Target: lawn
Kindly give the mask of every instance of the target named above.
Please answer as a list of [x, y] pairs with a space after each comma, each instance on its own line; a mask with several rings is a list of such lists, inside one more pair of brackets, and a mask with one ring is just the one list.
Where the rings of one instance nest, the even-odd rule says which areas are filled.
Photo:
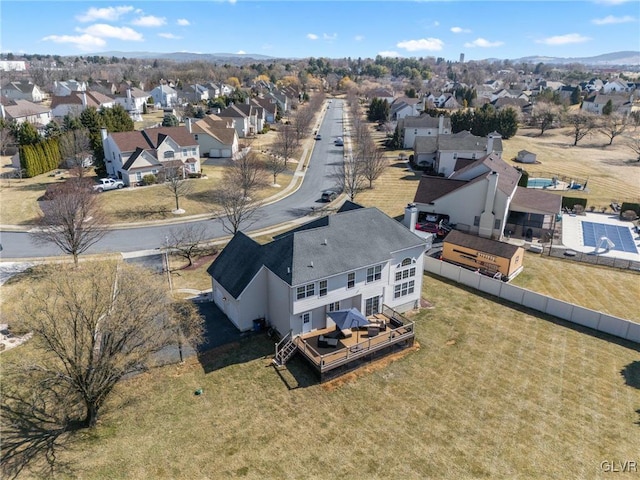
[[[637, 346], [614, 341], [540, 317], [531, 312], [493, 301], [427, 275], [423, 294], [435, 307], [415, 314], [418, 348], [389, 361], [371, 364], [328, 384], [319, 385], [306, 365], [296, 358], [282, 374], [286, 384], [269, 365], [274, 343], [262, 335], [248, 337], [240, 343], [184, 364], [154, 370], [124, 382], [114, 392], [95, 431], [79, 433], [57, 452], [56, 461], [69, 467], [55, 478], [129, 479], [166, 478], [390, 479], [545, 478], [608, 478], [600, 466], [603, 461], [637, 460], [640, 441], [640, 365]], [[28, 344], [2, 354], [6, 365], [27, 354]], [[201, 387], [203, 395], [193, 395]]]

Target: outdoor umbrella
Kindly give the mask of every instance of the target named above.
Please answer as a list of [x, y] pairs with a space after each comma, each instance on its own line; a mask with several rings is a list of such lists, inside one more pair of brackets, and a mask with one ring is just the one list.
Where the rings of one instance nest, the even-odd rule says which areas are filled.
[[337, 327], [341, 330], [361, 327], [370, 325], [369, 321], [364, 314], [360, 312], [357, 308], [353, 308], [346, 310], [339, 310], [331, 312], [328, 312], [328, 316], [334, 321]]

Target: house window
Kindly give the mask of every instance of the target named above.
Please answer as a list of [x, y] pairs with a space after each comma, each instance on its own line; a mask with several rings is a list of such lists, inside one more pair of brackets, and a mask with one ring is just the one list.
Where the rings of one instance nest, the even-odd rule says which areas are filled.
[[499, 219], [495, 219], [494, 225], [494, 229], [497, 230], [499, 230], [501, 225], [501, 220]]
[[415, 287], [415, 280], [410, 280], [410, 281], [395, 285], [394, 288], [394, 298], [398, 298], [409, 295], [414, 293]]
[[326, 296], [327, 294], [327, 280], [323, 280], [319, 282], [319, 296]]
[[332, 302], [334, 303], [330, 303], [327, 307], [328, 312], [332, 312], [336, 311], [340, 309], [340, 302]]
[[457, 153], [454, 153], [453, 155], [453, 159], [457, 159]]
[[197, 156], [197, 147], [192, 147], [191, 150], [191, 154], [195, 156], [196, 154]]
[[297, 300], [298, 300], [313, 296], [315, 293], [315, 286], [314, 282], [309, 284], [298, 287], [297, 288], [297, 296], [296, 294]]
[[354, 288], [355, 284], [355, 272], [350, 272], [349, 274], [348, 272], [347, 287], [349, 289]]
[[396, 271], [395, 276], [395, 281], [399, 281], [410, 277], [414, 277], [416, 273], [416, 267], [412, 267], [407, 269]]
[[404, 259], [401, 264], [402, 267], [407, 266], [412, 264], [410, 263], [414, 263], [413, 262], [411, 258], [408, 257]]
[[194, 135], [196, 142], [198, 139], [198, 135], [196, 134]]
[[365, 315], [368, 316], [373, 315], [380, 312], [380, 301], [378, 296], [377, 296], [366, 299], [365, 304]]
[[480, 224], [480, 216], [475, 216], [474, 219], [474, 226], [479, 226]]
[[182, 150], [182, 154], [183, 156], [187, 156], [188, 154], [188, 149], [184, 148]]
[[303, 329], [304, 331], [304, 325], [309, 324], [311, 320], [311, 313], [309, 312], [302, 314]]
[[174, 156], [174, 152], [169, 150], [164, 152], [164, 157], [165, 159], [169, 158], [173, 158]]
[[376, 265], [378, 266], [371, 267], [367, 269], [367, 278], [366, 282], [369, 283], [380, 280], [381, 278], [382, 265]]

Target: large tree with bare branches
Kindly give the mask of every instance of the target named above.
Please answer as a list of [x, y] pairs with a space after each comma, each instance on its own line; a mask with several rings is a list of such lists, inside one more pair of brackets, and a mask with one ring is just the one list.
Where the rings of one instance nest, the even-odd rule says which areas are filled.
[[220, 206], [222, 211], [217, 218], [221, 222], [223, 230], [228, 233], [233, 234], [237, 233], [243, 226], [248, 227], [256, 221], [256, 212], [260, 206], [260, 202], [254, 201], [250, 198], [245, 196], [243, 191], [235, 185], [227, 184], [216, 192], [216, 203]]
[[593, 114], [586, 112], [577, 112], [569, 115], [567, 118], [570, 128], [570, 130], [567, 135], [573, 139], [573, 146], [577, 146], [578, 142], [591, 133], [596, 126], [596, 123]]
[[[91, 262], [79, 266], [61, 265], [48, 269], [31, 284], [19, 291], [19, 301], [12, 302], [6, 313], [13, 322], [21, 324], [24, 329], [33, 332], [33, 347], [42, 354], [36, 357], [32, 356], [11, 373], [26, 383], [2, 401], [2, 416], [15, 414], [21, 398], [20, 390], [38, 395], [37, 404], [48, 402], [47, 408], [53, 413], [62, 428], [95, 427], [100, 412], [117, 383], [126, 376], [140, 372], [159, 361], [156, 354], [170, 346], [179, 346], [188, 343], [194, 346], [201, 341], [203, 332], [203, 319], [193, 307], [175, 305], [168, 292], [162, 276], [143, 268], [119, 262]], [[5, 442], [15, 442], [14, 454], [20, 454], [19, 441], [27, 432], [16, 431], [9, 428], [3, 434], [3, 461], [8, 447]], [[33, 429], [41, 418], [33, 418]]]
[[92, 156], [92, 143], [89, 130], [85, 128], [79, 128], [66, 131], [58, 137], [58, 142], [61, 155], [63, 160], [67, 163], [73, 174], [79, 177], [84, 177], [87, 169], [89, 165], [88, 161]]
[[374, 140], [368, 131], [361, 139], [354, 153], [356, 160], [361, 163], [361, 170], [362, 174], [367, 181], [369, 188], [373, 188], [373, 182], [378, 179], [383, 172], [387, 168], [388, 164], [386, 160], [383, 156], [383, 152], [379, 149], [377, 147]]
[[296, 141], [297, 141], [295, 128], [288, 124], [283, 124], [278, 126], [274, 141], [272, 148], [273, 152], [276, 156], [282, 157], [286, 169], [288, 162], [292, 157], [296, 147]]
[[603, 134], [609, 139], [608, 145], [612, 145], [614, 139], [625, 132], [628, 124], [628, 118], [620, 113], [614, 112], [609, 115], [603, 117], [599, 130]]
[[98, 195], [92, 189], [90, 180], [86, 178], [72, 178], [61, 184], [56, 185], [47, 194], [47, 199], [41, 203], [43, 213], [38, 222], [38, 228], [31, 233], [37, 243], [52, 243], [57, 246], [65, 253], [72, 255], [77, 266], [79, 256], [105, 236], [106, 232], [104, 227], [105, 221], [105, 216], [99, 205]]

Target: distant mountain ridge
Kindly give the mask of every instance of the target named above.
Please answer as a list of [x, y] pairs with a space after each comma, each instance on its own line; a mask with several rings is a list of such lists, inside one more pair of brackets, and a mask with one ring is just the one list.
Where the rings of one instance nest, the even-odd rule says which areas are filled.
[[[234, 53], [205, 53], [183, 52], [162, 53], [154, 52], [133, 52], [110, 51], [92, 54], [106, 57], [152, 59], [161, 59], [179, 62], [196, 61], [215, 62], [224, 61], [261, 60], [273, 60], [287, 57], [279, 57], [248, 53], [244, 54]], [[609, 66], [640, 65], [640, 51], [619, 51], [588, 57], [572, 57], [568, 58], [539, 56], [530, 56], [509, 60], [516, 63], [539, 63], [564, 65], [572, 63], [578, 63], [593, 66]], [[501, 61], [504, 59], [490, 58], [485, 61]]]
[[555, 57], [533, 56], [523, 57], [512, 61], [517, 62], [555, 64], [559, 64], [564, 65], [572, 63], [577, 63], [595, 66], [605, 66], [640, 65], [640, 51], [620, 51], [589, 57], [581, 57], [567, 58]]
[[160, 53], [158, 52], [133, 52], [110, 51], [95, 53], [93, 55], [106, 57], [150, 59], [169, 60], [178, 62], [195, 61], [201, 61], [212, 62], [226, 60], [231, 60], [252, 59], [256, 60], [273, 59], [278, 58], [269, 56], [257, 54], [220, 53], [205, 53], [183, 52]]

